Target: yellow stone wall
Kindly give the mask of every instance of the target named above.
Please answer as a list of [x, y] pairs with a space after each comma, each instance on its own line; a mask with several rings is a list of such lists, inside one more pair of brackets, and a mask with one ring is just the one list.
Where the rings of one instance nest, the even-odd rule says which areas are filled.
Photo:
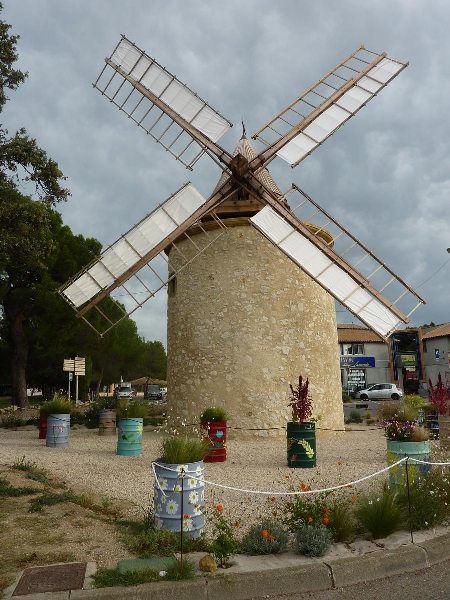
[[[230, 415], [229, 426], [245, 430], [232, 430], [231, 434], [271, 436], [285, 435], [283, 428], [291, 415], [288, 407], [289, 383], [296, 383], [299, 374], [309, 378], [315, 416], [322, 415], [318, 427], [328, 429], [344, 429], [335, 310], [333, 298], [243, 219], [230, 221], [226, 233], [177, 275], [175, 289], [169, 290], [168, 307], [168, 398], [170, 419], [175, 423], [182, 420], [188, 423], [197, 422], [202, 409], [209, 406], [224, 406]], [[176, 243], [184, 254], [192, 255], [190, 244], [182, 241]], [[169, 256], [170, 264], [177, 265], [177, 253], [172, 250]], [[253, 428], [269, 429], [261, 432], [244, 432]]]

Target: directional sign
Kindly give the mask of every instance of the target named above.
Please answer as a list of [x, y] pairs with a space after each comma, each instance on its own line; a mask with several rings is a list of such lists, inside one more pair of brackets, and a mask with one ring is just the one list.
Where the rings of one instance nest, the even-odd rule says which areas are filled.
[[74, 361], [74, 365], [75, 369], [74, 368], [75, 375], [79, 375], [84, 376], [85, 374], [85, 358], [81, 357], [75, 357]]
[[72, 372], [75, 370], [74, 359], [64, 359], [63, 364], [63, 371], [67, 371]]

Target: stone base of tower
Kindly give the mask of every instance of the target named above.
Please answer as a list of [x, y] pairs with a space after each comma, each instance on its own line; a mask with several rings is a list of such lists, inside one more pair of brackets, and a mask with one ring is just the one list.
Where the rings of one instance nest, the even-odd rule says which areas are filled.
[[[319, 428], [330, 432], [344, 429], [336, 321], [334, 299], [248, 223], [246, 219], [227, 219], [227, 232], [181, 271], [169, 288], [168, 309], [168, 398], [169, 418], [172, 425], [197, 423], [203, 408], [222, 405], [228, 412], [231, 437], [264, 437], [285, 436], [285, 426], [290, 417], [288, 402], [290, 392], [289, 383], [296, 385], [299, 375], [309, 378], [314, 416], [320, 416]], [[181, 252], [189, 254], [191, 245], [181, 242], [176, 243]], [[177, 252], [169, 253], [169, 264], [177, 267]]]

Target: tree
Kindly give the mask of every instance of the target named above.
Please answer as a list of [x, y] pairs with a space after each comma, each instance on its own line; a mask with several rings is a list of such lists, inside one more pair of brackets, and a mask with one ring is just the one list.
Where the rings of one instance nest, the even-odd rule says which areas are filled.
[[[70, 193], [60, 184], [64, 177], [56, 162], [49, 158], [33, 139], [28, 136], [25, 129], [21, 129], [10, 137], [7, 130], [0, 126], [0, 224], [2, 235], [0, 242], [0, 301], [8, 337], [12, 347], [12, 372], [13, 398], [21, 407], [27, 404], [25, 371], [27, 362], [28, 344], [24, 327], [35, 300], [36, 285], [40, 280], [45, 270], [45, 259], [53, 247], [50, 224], [53, 217], [48, 208], [67, 198]], [[17, 60], [16, 46], [19, 36], [9, 34], [11, 26], [0, 19], [0, 113], [8, 99], [6, 90], [15, 90], [25, 79], [27, 74], [12, 67]], [[33, 190], [29, 198], [18, 192], [18, 184]], [[0, 2], [0, 12], [4, 9]]]

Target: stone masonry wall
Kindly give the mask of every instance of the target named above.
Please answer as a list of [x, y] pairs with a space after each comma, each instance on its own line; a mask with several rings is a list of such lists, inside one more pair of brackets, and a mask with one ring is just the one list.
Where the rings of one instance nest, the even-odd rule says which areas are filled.
[[[224, 406], [230, 415], [229, 424], [230, 428], [267, 428], [269, 432], [253, 432], [249, 435], [285, 435], [283, 428], [291, 417], [288, 405], [289, 383], [296, 384], [299, 374], [309, 378], [315, 416], [322, 415], [318, 427], [326, 429], [344, 429], [334, 299], [243, 219], [227, 220], [227, 232], [177, 275], [175, 289], [169, 290], [168, 309], [168, 398], [170, 418], [183, 420], [189, 423], [197, 422], [202, 409], [209, 406]], [[176, 242], [183, 254], [191, 253], [188, 243]], [[178, 260], [173, 250], [169, 258], [174, 266]]]

